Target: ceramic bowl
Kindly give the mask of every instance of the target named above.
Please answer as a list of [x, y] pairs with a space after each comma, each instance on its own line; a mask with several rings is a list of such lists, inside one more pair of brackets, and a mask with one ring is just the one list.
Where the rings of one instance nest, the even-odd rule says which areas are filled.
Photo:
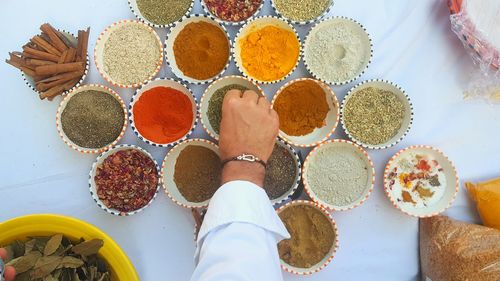
[[282, 18], [293, 24], [301, 25], [305, 25], [310, 24], [316, 22], [328, 14], [334, 4], [334, 0], [330, 0], [327, 8], [319, 15], [317, 17], [306, 20], [293, 20], [290, 18], [284, 15], [277, 6], [276, 4], [276, 0], [271, 0], [271, 5], [276, 14], [277, 14]]
[[231, 21], [225, 20], [212, 13], [208, 7], [205, 0], [200, 0], [202, 6], [206, 14], [210, 15], [216, 19], [219, 22], [226, 25], [233, 26], [238, 26], [243, 24], [254, 18], [259, 14], [262, 9], [264, 5], [265, 0], [261, 0], [261, 4], [260, 5], [251, 16], [246, 19], [240, 21], [234, 22], [236, 21]]
[[[143, 22], [152, 27], [157, 28], [166, 28], [170, 27], [174, 25], [176, 21], [166, 24], [157, 24], [152, 22], [145, 17], [141, 12], [138, 6], [137, 1], [138, 0], [130, 0], [128, 1], [129, 7], [130, 9], [137, 19]], [[194, 6], [194, 0], [191, 0], [191, 2], [190, 6], [184, 15], [185, 16], [189, 15], [191, 12]], [[167, 8], [169, 7], [164, 7]]]

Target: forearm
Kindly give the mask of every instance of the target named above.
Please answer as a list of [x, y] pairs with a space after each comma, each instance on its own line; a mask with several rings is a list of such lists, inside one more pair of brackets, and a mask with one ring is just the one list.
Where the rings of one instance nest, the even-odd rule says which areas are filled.
[[237, 180], [241, 180], [248, 181], [255, 184], [260, 187], [263, 187], [264, 183], [265, 174], [265, 170], [264, 166], [258, 163], [253, 162], [237, 161], [232, 161], [225, 164], [223, 169], [222, 176], [222, 184]]

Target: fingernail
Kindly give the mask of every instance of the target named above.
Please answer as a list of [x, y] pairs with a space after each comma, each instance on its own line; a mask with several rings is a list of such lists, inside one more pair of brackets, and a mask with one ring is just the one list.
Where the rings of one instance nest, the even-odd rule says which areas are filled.
[[3, 260], [4, 259], [0, 258], [0, 281], [4, 281], [4, 274], [5, 270], [3, 269], [5, 269]]

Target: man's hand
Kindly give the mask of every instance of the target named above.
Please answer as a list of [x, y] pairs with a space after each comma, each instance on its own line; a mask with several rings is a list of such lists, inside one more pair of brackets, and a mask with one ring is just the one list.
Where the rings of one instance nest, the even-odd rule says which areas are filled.
[[[5, 266], [5, 271], [4, 273], [5, 281], [14, 281], [16, 273], [14, 268], [10, 266]], [[1, 248], [0, 249], [0, 257], [2, 260], [6, 260], [7, 256], [7, 252], [5, 249]]]
[[[255, 91], [246, 91], [242, 95], [241, 91], [233, 90], [227, 93], [223, 102], [221, 127], [219, 140], [221, 159], [226, 160], [244, 154], [251, 154], [267, 162], [273, 150], [276, 138], [279, 131], [279, 121], [277, 113], [270, 106], [269, 101], [264, 97], [259, 96]], [[222, 175], [222, 184], [235, 180], [246, 180], [254, 183], [262, 187], [264, 182], [265, 170], [261, 164], [242, 161], [231, 161], [225, 165]]]

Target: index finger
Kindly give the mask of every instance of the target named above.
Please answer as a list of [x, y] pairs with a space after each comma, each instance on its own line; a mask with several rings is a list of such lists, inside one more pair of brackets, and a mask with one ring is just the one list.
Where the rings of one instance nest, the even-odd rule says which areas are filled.
[[225, 94], [224, 101], [236, 98], [241, 98], [243, 93], [242, 92], [242, 91], [236, 89], [232, 89]]
[[0, 248], [0, 258], [4, 260], [8, 259], [7, 258], [7, 252], [4, 248]]

